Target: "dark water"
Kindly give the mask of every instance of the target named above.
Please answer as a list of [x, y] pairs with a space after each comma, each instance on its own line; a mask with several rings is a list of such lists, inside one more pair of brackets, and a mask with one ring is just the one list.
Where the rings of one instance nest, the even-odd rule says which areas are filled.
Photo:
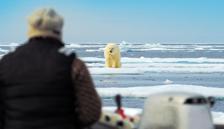
[[173, 81], [176, 84], [195, 85], [204, 86], [215, 87], [224, 88], [224, 73], [159, 73], [153, 72], [155, 73], [148, 73], [137, 75], [132, 75], [128, 74], [124, 75], [93, 75], [93, 79], [97, 87], [128, 87], [145, 86], [162, 85], [164, 84], [164, 80], [168, 79]]
[[[176, 84], [191, 85], [196, 85], [208, 87], [215, 87], [224, 88], [224, 72], [212, 72], [208, 73], [190, 72], [179, 73], [171, 72], [148, 72], [150, 73], [136, 74], [108, 75], [92, 75], [96, 87], [127, 87], [146, 86], [150, 86], [163, 85], [164, 80], [168, 79], [173, 81], [175, 85]], [[209, 58], [224, 58], [224, 44], [141, 44], [125, 43], [120, 44], [121, 52], [121, 57], [136, 58], [142, 57], [149, 58], [198, 58], [202, 57]], [[98, 44], [91, 43], [87, 44], [81, 44], [80, 47], [73, 47], [69, 46], [67, 47], [75, 51], [79, 57], [93, 57], [104, 58], [103, 49], [106, 44]], [[144, 104], [146, 98], [124, 97], [123, 100], [123, 106], [128, 107], [138, 108], [142, 108]], [[219, 111], [224, 112], [224, 99], [217, 98], [215, 106], [211, 109], [214, 111]], [[103, 97], [102, 100], [104, 106], [115, 106], [113, 98], [109, 97]], [[3, 55], [9, 50], [13, 50], [15, 47], [6, 45], [2, 46], [0, 44], [0, 54]], [[105, 62], [98, 62], [103, 64]], [[94, 63], [92, 62], [85, 62], [88, 63]], [[185, 62], [179, 62], [182, 63], [187, 63]]]

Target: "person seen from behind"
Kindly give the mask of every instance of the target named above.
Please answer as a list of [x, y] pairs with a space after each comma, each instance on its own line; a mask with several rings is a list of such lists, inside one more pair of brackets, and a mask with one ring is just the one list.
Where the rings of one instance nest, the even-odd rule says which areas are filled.
[[1, 117], [0, 125], [0, 129], [82, 129], [90, 126], [99, 120], [101, 112], [101, 101], [94, 87], [94, 85], [86, 65], [72, 52], [67, 51], [62, 40], [63, 19], [54, 9], [44, 8], [34, 12], [28, 19], [28, 41], [24, 44], [20, 46], [14, 51], [7, 54], [0, 60], [0, 119]]

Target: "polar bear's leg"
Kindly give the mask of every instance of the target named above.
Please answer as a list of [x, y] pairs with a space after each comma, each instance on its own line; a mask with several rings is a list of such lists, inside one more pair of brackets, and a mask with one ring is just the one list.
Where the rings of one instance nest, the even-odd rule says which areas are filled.
[[120, 62], [116, 60], [113, 60], [112, 65], [113, 68], [120, 68], [121, 66]]
[[118, 54], [115, 61], [117, 62], [115, 62], [116, 64], [116, 68], [120, 68], [121, 66], [120, 58], [120, 54]]
[[117, 68], [116, 63], [113, 59], [112, 66], [113, 68]]
[[121, 64], [119, 60], [116, 65], [116, 68], [120, 68], [121, 66]]
[[116, 62], [115, 68], [120, 68], [121, 66], [120, 62], [118, 62], [120, 61]]
[[105, 61], [105, 66], [108, 67], [112, 67], [112, 60], [110, 58], [106, 58]]

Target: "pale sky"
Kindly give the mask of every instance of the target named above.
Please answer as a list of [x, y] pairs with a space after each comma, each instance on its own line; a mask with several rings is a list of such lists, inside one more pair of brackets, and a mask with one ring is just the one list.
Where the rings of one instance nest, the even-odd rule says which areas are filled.
[[21, 43], [27, 40], [26, 34], [27, 28], [27, 16], [30, 15], [33, 10], [43, 7], [51, 7], [53, 8], [64, 17], [65, 21], [64, 32], [64, 40], [67, 42], [119, 42], [123, 41], [134, 42], [146, 42], [177, 43], [224, 43], [224, 0], [0, 0], [0, 17], [1, 21], [0, 28], [0, 42], [17, 42]]

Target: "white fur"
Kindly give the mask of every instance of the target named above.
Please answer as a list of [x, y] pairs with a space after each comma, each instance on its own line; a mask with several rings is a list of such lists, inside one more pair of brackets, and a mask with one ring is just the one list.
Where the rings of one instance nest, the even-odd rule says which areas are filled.
[[119, 68], [121, 67], [121, 63], [120, 60], [121, 56], [119, 46], [113, 43], [108, 43], [104, 50], [105, 64], [106, 67], [113, 68]]

